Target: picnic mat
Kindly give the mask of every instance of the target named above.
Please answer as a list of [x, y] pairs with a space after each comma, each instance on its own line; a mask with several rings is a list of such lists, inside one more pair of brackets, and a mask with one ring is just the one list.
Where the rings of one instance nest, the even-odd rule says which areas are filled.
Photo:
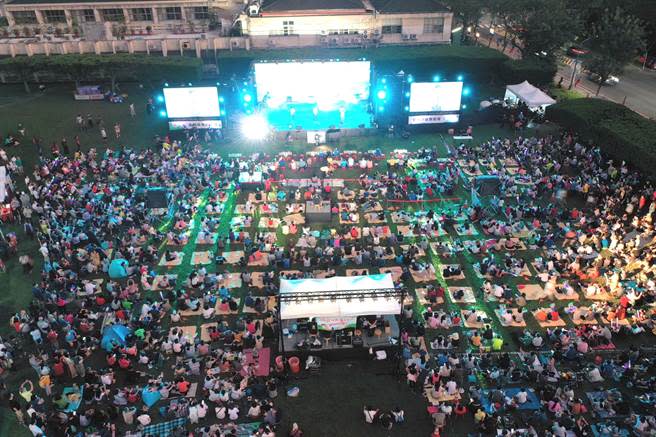
[[[459, 303], [464, 303], [471, 304], [476, 303], [476, 298], [473, 291], [472, 287], [460, 287], [450, 286], [447, 291], [448, 291], [450, 299], [454, 302]], [[462, 299], [458, 300], [454, 298], [453, 293], [457, 290], [464, 290], [464, 295]]]
[[[501, 309], [495, 309], [494, 311], [499, 320], [501, 325], [505, 327], [526, 327], [526, 325], [525, 321], [519, 322], [514, 321], [509, 323], [505, 323], [505, 322], [501, 315], [502, 314]], [[512, 309], [508, 309], [505, 311], [515, 314], [517, 313], [517, 309], [513, 308]]]
[[192, 325], [187, 325], [189, 326], [179, 326], [171, 327], [169, 333], [170, 334], [172, 329], [176, 329], [179, 331], [177, 332], [182, 332], [182, 335], [188, 337], [192, 342], [196, 334], [197, 327]]
[[485, 325], [489, 323], [489, 319], [484, 311], [478, 310], [474, 311], [477, 317], [479, 317], [483, 320], [488, 320], [479, 322], [476, 321], [470, 322], [467, 321], [467, 315], [469, 314], [469, 310], [461, 310], [461, 316], [463, 324], [466, 328], [475, 329], [482, 329]]
[[428, 305], [426, 306], [443, 304], [445, 300], [441, 297], [437, 298], [435, 303], [434, 304], [428, 300], [426, 296], [427, 292], [427, 288], [416, 288], [415, 291], [416, 292], [419, 299], [419, 302], [423, 305]]
[[[459, 264], [442, 264], [441, 266], [443, 278], [447, 281], [463, 280], [466, 279], [464, 272]], [[461, 275], [445, 277], [443, 272], [447, 267], [460, 268], [461, 272], [460, 274]]]
[[212, 327], [216, 327], [219, 325], [215, 322], [211, 323], [206, 323], [201, 325], [200, 328], [201, 332], [200, 337], [202, 341], [206, 342], [210, 342], [211, 338], [209, 332], [209, 328]]
[[218, 238], [218, 233], [205, 233], [203, 234], [199, 233], [196, 239], [196, 244], [199, 245], [213, 245], [217, 242]]
[[519, 292], [525, 295], [526, 300], [540, 300], [546, 297], [544, 290], [542, 286], [538, 284], [523, 284], [523, 287], [518, 286]]
[[438, 398], [434, 397], [432, 392], [433, 386], [428, 384], [424, 389], [425, 394], [428, 401], [432, 404], [436, 404], [446, 402], [451, 402], [460, 401], [461, 397], [460, 393], [456, 392], [456, 393], [452, 395], [444, 394]]
[[[587, 307], [578, 307], [570, 316], [574, 324], [579, 325], [587, 324], [588, 325], [594, 325], [598, 324], [593, 312]], [[591, 313], [593, 317], [590, 319], [585, 320], [581, 319], [581, 312], [586, 309], [590, 315]]]
[[222, 310], [220, 307], [222, 303], [222, 299], [218, 299], [215, 305], [215, 308], [216, 314], [221, 315], [231, 315], [238, 314], [239, 312], [239, 305], [241, 301], [241, 299], [239, 298], [233, 298], [233, 299], [237, 304], [237, 310], [233, 311], [230, 311], [229, 306], [227, 310]]
[[251, 255], [248, 260], [248, 266], [259, 266], [263, 267], [269, 265], [269, 258], [267, 254], [265, 253], [260, 252], [260, 256], [258, 257]]
[[277, 229], [281, 223], [281, 220], [277, 218], [273, 217], [261, 217], [259, 221], [258, 226], [260, 228]]
[[380, 273], [390, 273], [392, 276], [394, 282], [396, 282], [400, 281], [400, 278], [403, 271], [401, 267], [396, 266], [392, 266], [390, 267], [383, 267], [379, 268]]
[[424, 270], [420, 271], [415, 271], [411, 269], [410, 270], [411, 275], [414, 281], [419, 283], [420, 282], [429, 282], [437, 280], [435, 269], [432, 264], [428, 264]]
[[[541, 321], [537, 319], [536, 314], [540, 309], [538, 309], [532, 312], [532, 313], [538, 324], [543, 328], [554, 327], [566, 326], [566, 324], [561, 315], [559, 313], [559, 319], [554, 321], [553, 320], [549, 320]], [[549, 308], [543, 308], [541, 309], [547, 312], [551, 312]]]
[[195, 252], [192, 254], [192, 258], [191, 265], [206, 265], [211, 263], [212, 261], [212, 253], [209, 251], [198, 251], [200, 252]]
[[241, 372], [241, 376], [247, 376], [247, 372], [246, 369], [250, 363], [255, 363], [255, 375], [261, 377], [265, 377], [269, 375], [270, 365], [270, 359], [271, 351], [269, 347], [266, 347], [261, 349], [257, 350], [257, 359], [253, 355], [253, 349], [246, 349], [244, 352], [244, 357], [243, 366]]
[[[223, 273], [223, 279], [218, 282], [218, 287], [224, 286], [227, 288], [239, 288], [242, 286], [242, 282], [241, 277], [239, 273]], [[254, 272], [252, 275], [256, 274]]]
[[231, 264], [237, 264], [240, 260], [241, 258], [245, 256], [244, 251], [227, 251], [222, 253], [223, 258], [224, 258], [226, 263]]
[[[517, 404], [517, 409], [522, 410], [538, 410], [542, 407], [540, 401], [533, 389], [530, 388], [526, 390], [527, 394], [527, 401], [522, 404]], [[481, 397], [481, 404], [487, 413], [492, 413], [492, 405], [489, 396], [490, 390], [483, 390]], [[502, 390], [505, 396], [505, 397], [512, 398], [522, 389], [520, 388], [503, 388]]]
[[181, 265], [184, 258], [184, 252], [173, 252], [177, 254], [177, 258], [171, 261], [166, 262], [165, 254], [163, 255], [162, 256], [160, 261], [158, 265], [163, 266], [172, 267]]

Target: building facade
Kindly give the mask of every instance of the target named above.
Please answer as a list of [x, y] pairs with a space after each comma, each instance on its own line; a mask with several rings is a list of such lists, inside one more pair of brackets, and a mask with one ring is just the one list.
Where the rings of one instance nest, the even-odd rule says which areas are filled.
[[252, 2], [240, 16], [240, 22], [243, 34], [249, 36], [253, 47], [306, 46], [310, 45], [335, 47], [348, 46], [367, 46], [383, 44], [450, 43], [452, 19], [453, 15], [446, 7], [433, 0], [265, 0]]
[[165, 56], [170, 53], [195, 53], [199, 56], [207, 51], [232, 50], [259, 48], [314, 47], [368, 47], [389, 44], [450, 44], [453, 13], [435, 0], [251, 0], [247, 3], [237, 0], [9, 0], [1, 6], [8, 24], [0, 27], [0, 56], [79, 53], [156, 52]]

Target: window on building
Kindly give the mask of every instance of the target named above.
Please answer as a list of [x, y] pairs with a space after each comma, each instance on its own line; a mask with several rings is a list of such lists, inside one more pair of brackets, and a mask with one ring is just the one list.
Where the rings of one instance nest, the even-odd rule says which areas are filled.
[[173, 21], [174, 20], [182, 20], [182, 14], [181, 7], [166, 7], [165, 10], [165, 20]]
[[82, 20], [85, 22], [94, 22], [96, 21], [95, 14], [93, 9], [84, 9], [81, 14]]
[[34, 24], [38, 23], [35, 11], [13, 11], [11, 13], [16, 24]]
[[402, 24], [401, 19], [395, 19], [393, 20], [388, 20], [384, 22], [381, 30], [383, 34], [398, 34], [402, 33]]
[[131, 19], [134, 21], [153, 21], [153, 16], [151, 8], [131, 8], [130, 13]]
[[193, 10], [193, 15], [195, 20], [209, 20], [210, 16], [209, 11], [207, 6], [201, 6], [199, 7], [194, 7]]
[[294, 35], [294, 21], [283, 21], [283, 35]]
[[64, 10], [44, 10], [43, 13], [44, 18], [47, 23], [66, 23], [66, 16]]
[[109, 9], [101, 9], [101, 13], [103, 21], [112, 22], [121, 22], [125, 20], [125, 17], [122, 9], [114, 8]]
[[443, 33], [444, 29], [444, 17], [433, 17], [431, 18], [424, 18], [424, 23], [423, 32], [424, 34], [431, 33]]

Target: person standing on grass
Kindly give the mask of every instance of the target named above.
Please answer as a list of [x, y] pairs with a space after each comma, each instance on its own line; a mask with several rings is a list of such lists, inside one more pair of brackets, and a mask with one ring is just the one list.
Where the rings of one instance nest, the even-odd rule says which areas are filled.
[[65, 155], [68, 156], [70, 155], [70, 150], [69, 148], [67, 139], [64, 137], [62, 137], [61, 144], [62, 149]]
[[117, 140], [120, 139], [121, 135], [121, 127], [120, 123], [117, 122], [114, 126], [114, 128], [115, 136]]
[[107, 140], [107, 134], [105, 128], [101, 126], [100, 129], [101, 139], [102, 137], [103, 142], [106, 142]]
[[134, 108], [134, 103], [130, 103], [129, 106], [129, 112], [131, 117], [134, 118], [136, 115], [135, 106]]

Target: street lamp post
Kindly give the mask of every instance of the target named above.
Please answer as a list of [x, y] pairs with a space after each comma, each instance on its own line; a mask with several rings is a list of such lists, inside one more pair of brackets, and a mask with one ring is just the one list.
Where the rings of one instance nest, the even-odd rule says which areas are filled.
[[574, 82], [578, 67], [579, 63], [579, 59], [577, 57], [574, 62], [574, 64], [569, 87], [570, 91], [573, 88]]

